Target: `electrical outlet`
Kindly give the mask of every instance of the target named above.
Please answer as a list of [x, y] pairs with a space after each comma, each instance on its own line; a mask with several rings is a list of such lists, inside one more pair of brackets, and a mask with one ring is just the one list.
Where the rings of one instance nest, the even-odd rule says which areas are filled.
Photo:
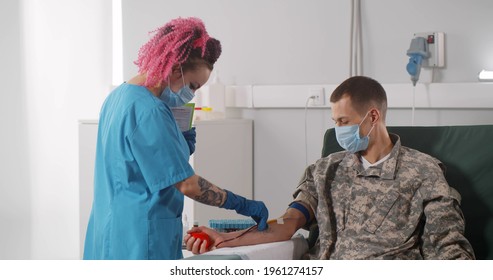
[[421, 33], [415, 33], [413, 37], [422, 37], [426, 40], [430, 57], [428, 59], [424, 59], [422, 63], [422, 67], [445, 67], [444, 59], [445, 61], [444, 50], [444, 32], [423, 32]]
[[313, 89], [310, 89], [310, 96], [313, 96], [312, 103], [313, 106], [321, 106], [325, 105], [325, 95], [324, 88], [317, 88]]

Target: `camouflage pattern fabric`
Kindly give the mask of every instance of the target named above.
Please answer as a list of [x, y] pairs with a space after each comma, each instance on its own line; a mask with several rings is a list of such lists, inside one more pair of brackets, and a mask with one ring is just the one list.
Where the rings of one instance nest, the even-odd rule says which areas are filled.
[[447, 184], [442, 170], [443, 166], [438, 160], [428, 155], [401, 145], [399, 136], [390, 134], [394, 146], [388, 159], [381, 163], [364, 170], [358, 154], [352, 154], [344, 151], [332, 154], [307, 167], [298, 187], [293, 195], [295, 199], [309, 206], [315, 215], [315, 219], [307, 224], [306, 229], [317, 223], [319, 229], [319, 236], [315, 245], [305, 257], [312, 259], [474, 259], [474, 252], [469, 242], [464, 236], [465, 221], [460, 207], [460, 194]]

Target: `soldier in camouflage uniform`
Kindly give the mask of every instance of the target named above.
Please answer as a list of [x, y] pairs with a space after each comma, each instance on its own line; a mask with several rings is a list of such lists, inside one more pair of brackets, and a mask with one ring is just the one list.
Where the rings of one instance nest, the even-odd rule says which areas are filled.
[[[222, 234], [203, 228], [211, 236], [218, 247], [255, 244], [289, 239], [300, 228], [308, 229], [318, 227], [319, 235], [315, 244], [305, 256], [311, 259], [475, 259], [473, 249], [464, 235], [464, 218], [460, 210], [460, 194], [449, 186], [443, 174], [441, 162], [430, 156], [401, 145], [399, 136], [388, 133], [385, 123], [387, 100], [383, 87], [375, 80], [361, 76], [347, 79], [331, 94], [332, 115], [335, 125], [337, 140], [346, 151], [335, 153], [319, 160], [307, 168], [294, 195], [294, 201], [283, 216], [283, 223], [270, 223], [267, 231], [262, 232], [254, 231], [235, 239], [232, 234]], [[200, 241], [192, 238], [187, 241], [187, 247], [195, 253], [206, 252]]]

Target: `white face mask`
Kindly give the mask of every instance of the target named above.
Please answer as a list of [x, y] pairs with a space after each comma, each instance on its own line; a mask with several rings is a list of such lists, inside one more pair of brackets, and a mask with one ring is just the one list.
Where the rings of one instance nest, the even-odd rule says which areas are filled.
[[338, 142], [341, 147], [348, 151], [352, 153], [356, 153], [356, 152], [365, 150], [368, 148], [369, 140], [369, 135], [373, 129], [374, 124], [367, 135], [363, 137], [360, 137], [360, 133], [359, 128], [368, 115], [369, 111], [360, 123], [356, 125], [335, 127], [336, 137]]
[[170, 87], [170, 83], [168, 80], [168, 85], [163, 91], [160, 96], [160, 99], [170, 107], [179, 107], [184, 105], [191, 101], [194, 97], [194, 94], [188, 85], [185, 85], [184, 80], [183, 71], [180, 67], [182, 76], [183, 86], [177, 93], [173, 92]]

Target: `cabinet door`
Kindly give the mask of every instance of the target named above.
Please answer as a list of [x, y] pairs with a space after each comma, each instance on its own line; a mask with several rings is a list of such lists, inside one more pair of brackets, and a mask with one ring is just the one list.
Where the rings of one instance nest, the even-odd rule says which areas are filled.
[[82, 258], [83, 251], [86, 231], [92, 204], [93, 196], [94, 166], [98, 126], [96, 121], [81, 121], [79, 124], [79, 223], [80, 245], [80, 257]]
[[[198, 121], [195, 123], [197, 135], [196, 151], [193, 156], [192, 163], [196, 174], [201, 176], [221, 188], [226, 189], [250, 199], [253, 197], [253, 120], [248, 120], [239, 119], [235, 120]], [[198, 221], [200, 225], [208, 225], [209, 219], [244, 219], [249, 217], [238, 215], [235, 211], [222, 209], [193, 202], [193, 220]], [[184, 207], [190, 207], [190, 201], [188, 201]], [[189, 222], [192, 218], [186, 212]]]

